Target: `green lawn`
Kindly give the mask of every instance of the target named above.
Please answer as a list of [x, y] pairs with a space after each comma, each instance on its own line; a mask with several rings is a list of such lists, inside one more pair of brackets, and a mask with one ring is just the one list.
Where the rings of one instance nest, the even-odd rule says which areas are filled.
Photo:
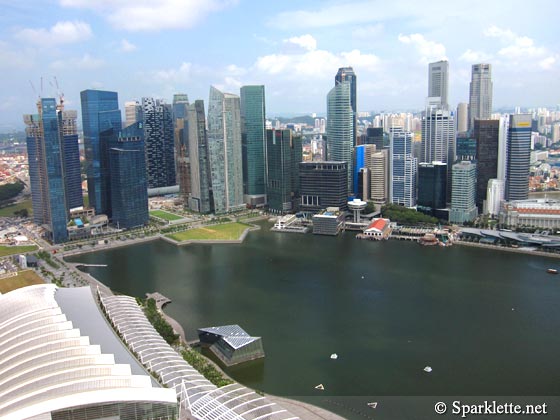
[[0, 257], [11, 255], [24, 253], [32, 251], [35, 251], [38, 247], [34, 245], [29, 245], [31, 246], [0, 246]]
[[6, 293], [13, 290], [23, 287], [36, 284], [43, 284], [45, 283], [34, 271], [30, 270], [25, 270], [23, 271], [19, 271], [17, 276], [0, 279], [0, 293]]
[[11, 217], [15, 216], [15, 212], [23, 209], [27, 209], [29, 213], [30, 217], [32, 214], [32, 205], [31, 200], [25, 200], [25, 201], [1, 208], [0, 209], [0, 217]]
[[151, 216], [154, 216], [164, 220], [171, 221], [182, 219], [184, 217], [164, 211], [160, 210], [153, 210], [149, 212]]
[[181, 232], [170, 234], [165, 236], [177, 241], [194, 240], [237, 240], [248, 226], [248, 225], [240, 223], [226, 223], [228, 224], [216, 225], [193, 229]]
[[84, 207], [87, 208], [89, 207], [89, 196], [88, 194], [84, 194], [83, 197]]

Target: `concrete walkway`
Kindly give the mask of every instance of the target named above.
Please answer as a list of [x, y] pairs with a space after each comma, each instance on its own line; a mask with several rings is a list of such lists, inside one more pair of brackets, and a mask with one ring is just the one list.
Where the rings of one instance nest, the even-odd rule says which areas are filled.
[[169, 299], [158, 292], [152, 293], [145, 293], [148, 299], [152, 298], [155, 300], [157, 308], [162, 315], [166, 322], [170, 324], [176, 334], [180, 336], [182, 341], [186, 343], [186, 338], [184, 330], [180, 323], [166, 314], [163, 310], [163, 306], [167, 304], [173, 302]]
[[345, 420], [344, 418], [334, 413], [313, 405], [296, 400], [266, 394], [266, 398], [276, 403], [285, 408], [298, 417], [303, 420]]

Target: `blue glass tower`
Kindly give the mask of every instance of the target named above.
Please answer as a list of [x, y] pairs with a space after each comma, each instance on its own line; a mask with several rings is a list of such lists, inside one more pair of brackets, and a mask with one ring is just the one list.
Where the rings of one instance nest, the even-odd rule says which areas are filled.
[[110, 198], [108, 190], [109, 176], [106, 168], [102, 166], [102, 149], [100, 139], [100, 133], [108, 129], [113, 128], [117, 132], [121, 131], [122, 125], [121, 113], [118, 107], [118, 94], [115, 92], [95, 90], [86, 90], [81, 92], [82, 122], [84, 137], [85, 154], [87, 166], [86, 167], [89, 201], [90, 205], [94, 208], [97, 214], [106, 214], [109, 210], [109, 202]]
[[110, 182], [112, 217], [112, 222], [119, 228], [130, 228], [144, 225], [149, 221], [145, 154], [142, 122], [137, 122], [122, 130], [119, 136], [113, 136], [108, 145], [108, 151], [110, 174]]
[[63, 156], [63, 162], [65, 189], [67, 204], [67, 208], [71, 209], [83, 206], [83, 197], [81, 181], [81, 174], [79, 150], [78, 137], [76, 123], [77, 115], [77, 111], [63, 111], [58, 113], [58, 123], [62, 133], [62, 142], [61, 144]]
[[67, 206], [64, 170], [64, 163], [63, 142], [59, 125], [58, 109], [55, 98], [43, 98], [38, 103], [38, 115], [25, 115], [24, 120], [27, 126], [26, 132], [29, 163], [30, 180], [35, 223], [47, 226], [49, 238], [55, 243], [65, 242], [68, 238], [67, 225]]

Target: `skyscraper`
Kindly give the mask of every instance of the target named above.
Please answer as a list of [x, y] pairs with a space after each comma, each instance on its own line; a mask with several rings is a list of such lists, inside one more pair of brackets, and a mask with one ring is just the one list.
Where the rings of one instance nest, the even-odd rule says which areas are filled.
[[148, 188], [158, 188], [172, 186], [176, 185], [175, 157], [174, 156], [174, 130], [171, 105], [166, 104], [162, 101], [151, 98], [142, 98], [142, 109], [144, 136], [146, 155]]
[[174, 135], [175, 162], [177, 181], [179, 185], [179, 193], [184, 206], [188, 206], [188, 196], [190, 192], [190, 162], [187, 137], [187, 126], [186, 128], [187, 109], [189, 105], [187, 94], [175, 94], [173, 98], [173, 113]]
[[[69, 205], [67, 199], [67, 190], [71, 195], [75, 194], [72, 187], [76, 180], [74, 170], [76, 155], [73, 150], [65, 153], [65, 147], [73, 149], [77, 146], [77, 136], [70, 134], [74, 129], [68, 127], [68, 120], [64, 129], [64, 118], [71, 118], [72, 114], [63, 115], [62, 105], [57, 106], [55, 98], [42, 98], [37, 102], [38, 114], [24, 115], [24, 121], [26, 125], [26, 138], [34, 223], [47, 226], [48, 236], [54, 243], [65, 242], [68, 238], [67, 226]], [[69, 169], [68, 175], [64, 169]]]
[[265, 90], [263, 85], [257, 85], [255, 86], [242, 86], [240, 90], [241, 123], [242, 129], [243, 186], [244, 200], [247, 203], [253, 205], [263, 205], [266, 201], [267, 170], [266, 169], [266, 145], [265, 120], [266, 116], [265, 99]]
[[370, 174], [370, 199], [377, 204], [386, 204], [388, 200], [390, 187], [389, 186], [389, 149], [381, 149], [383, 150], [376, 151], [371, 155]]
[[499, 127], [499, 120], [492, 120], [474, 119], [474, 136], [476, 140], [477, 172], [476, 203], [479, 210], [483, 210], [483, 203], [486, 198], [489, 180], [497, 178], [498, 172]]
[[173, 108], [173, 120], [182, 119], [186, 118], [187, 112], [187, 108], [189, 104], [188, 94], [174, 94], [173, 97], [172, 110]]
[[421, 161], [427, 163], [437, 161], [448, 164], [447, 169], [447, 203], [451, 198], [451, 172], [449, 167], [455, 160], [455, 127], [453, 115], [448, 110], [440, 109], [436, 106], [428, 106], [422, 118], [422, 133], [421, 156]]
[[471, 130], [474, 126], [475, 119], [488, 120], [491, 118], [492, 108], [492, 95], [493, 87], [491, 73], [491, 64], [476, 64], [472, 66], [472, 72], [470, 85], [469, 106], [469, 127]]
[[447, 164], [440, 162], [432, 162], [430, 163], [424, 162], [419, 164], [418, 171], [418, 198], [417, 203], [419, 208], [423, 207], [425, 212], [435, 215], [435, 209], [442, 209], [446, 207], [447, 175]]
[[77, 111], [73, 110], [64, 111], [61, 103], [58, 107], [58, 122], [62, 137], [61, 144], [62, 148], [65, 191], [67, 208], [71, 209], [83, 206], [83, 195], [81, 181], [81, 173], [78, 138], [77, 127]]
[[349, 80], [344, 80], [336, 83], [327, 96], [327, 159], [330, 161], [338, 161], [346, 162], [348, 170], [347, 179], [347, 189], [350, 193], [353, 189], [353, 149], [355, 140], [354, 137], [354, 114], [351, 101], [352, 98], [351, 93], [352, 86]]
[[369, 196], [369, 191], [364, 198], [363, 191], [363, 180], [362, 183], [362, 189], [359, 185], [362, 178], [364, 174], [361, 170], [365, 168], [369, 169], [367, 172], [368, 180], [367, 182], [369, 190], [369, 177], [372, 163], [371, 155], [376, 151], [376, 146], [373, 144], [363, 144], [355, 147], [354, 152], [355, 159], [353, 179], [353, 190], [357, 197], [363, 200], [367, 200]]
[[353, 141], [352, 143], [353, 147], [356, 146], [357, 134], [358, 134], [357, 129], [357, 78], [355, 73], [352, 67], [343, 67], [338, 69], [338, 71], [335, 77], [335, 85], [344, 81], [350, 82], [350, 98], [351, 106], [353, 114]]
[[391, 202], [402, 205], [406, 207], [415, 207], [417, 194], [416, 188], [417, 168], [417, 159], [412, 156], [412, 133], [403, 131], [402, 129], [392, 129], [390, 134], [391, 170], [390, 192]]
[[142, 120], [142, 116], [141, 105], [138, 101], [126, 101], [125, 104], [125, 128], [137, 122]]
[[469, 125], [469, 107], [467, 103], [459, 103], [457, 107], [456, 119], [457, 127], [457, 133], [464, 133], [468, 131]]
[[108, 210], [108, 203], [110, 199], [108, 191], [109, 174], [107, 172], [106, 168], [101, 166], [102, 156], [102, 146], [100, 143], [100, 133], [112, 127], [116, 133], [122, 129], [121, 113], [118, 107], [118, 94], [115, 92], [95, 90], [86, 90], [81, 92], [82, 120], [84, 139], [89, 204], [95, 209], [96, 214], [106, 214]]
[[532, 118], [531, 114], [519, 114], [515, 115], [510, 115], [507, 143], [506, 185], [506, 200], [523, 200], [528, 199], [530, 162], [531, 134], [531, 124]]
[[[429, 72], [428, 95], [429, 98], [434, 98], [434, 99], [429, 101], [434, 104], [438, 104], [440, 108], [447, 110], [448, 108], [448, 89], [449, 67], [448, 61], [439, 61], [429, 64]], [[435, 99], [439, 97], [439, 100]]]
[[142, 122], [137, 122], [122, 130], [120, 134], [111, 137], [107, 146], [108, 148], [110, 178], [111, 206], [112, 222], [119, 228], [130, 228], [145, 225], [149, 221], [145, 155]]
[[497, 179], [490, 179], [488, 183], [486, 201], [486, 206], [484, 209], [484, 214], [487, 214], [491, 217], [497, 217], [499, 214], [501, 202], [504, 200], [505, 188], [505, 184], [503, 180]]
[[452, 183], [453, 181], [451, 207], [448, 220], [452, 223], [463, 223], [469, 221], [473, 221], [476, 217], [478, 212], [476, 206], [475, 200], [476, 194], [476, 164], [469, 161], [463, 161], [453, 165], [452, 172]]
[[209, 151], [204, 104], [202, 100], [196, 100], [193, 104], [189, 105], [187, 112], [187, 136], [181, 137], [186, 140], [185, 148], [188, 148], [190, 167], [190, 188], [187, 199], [188, 205], [191, 210], [203, 213], [210, 213], [213, 209], [211, 198], [211, 179]]
[[378, 151], [384, 148], [384, 135], [382, 127], [368, 127], [366, 130], [366, 139], [365, 144], [373, 144], [376, 146], [376, 150]]
[[208, 139], [209, 147], [212, 190], [215, 213], [223, 213], [243, 208], [243, 181], [240, 108], [240, 96], [222, 92], [212, 86], [210, 89], [208, 115]]

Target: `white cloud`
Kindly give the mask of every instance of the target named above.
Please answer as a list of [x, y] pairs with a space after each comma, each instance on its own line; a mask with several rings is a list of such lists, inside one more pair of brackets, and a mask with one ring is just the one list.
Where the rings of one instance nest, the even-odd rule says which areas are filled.
[[286, 43], [290, 43], [299, 46], [305, 50], [310, 51], [317, 49], [317, 41], [311, 34], [306, 34], [298, 37], [292, 37], [283, 41]]
[[92, 37], [92, 31], [89, 24], [81, 21], [62, 21], [57, 23], [49, 29], [43, 28], [34, 29], [30, 28], [22, 29], [15, 34], [16, 38], [32, 44], [41, 45], [69, 44], [83, 41]]
[[487, 62], [491, 60], [492, 59], [492, 55], [481, 51], [476, 51], [469, 49], [467, 49], [459, 58], [459, 60], [464, 61], [468, 63], [476, 63]]
[[420, 63], [426, 64], [434, 61], [447, 59], [445, 46], [443, 44], [428, 40], [421, 34], [417, 33], [413, 34], [407, 35], [398, 34], [398, 40], [405, 44], [414, 46], [420, 56]]
[[137, 50], [137, 46], [130, 42], [126, 39], [122, 39], [120, 45], [120, 51], [123, 52], [132, 52], [136, 50]]
[[548, 58], [543, 59], [539, 62], [539, 66], [544, 70], [550, 70], [557, 61], [557, 57], [552, 56], [546, 57]]
[[493, 25], [484, 30], [483, 34], [488, 37], [498, 38], [503, 40], [504, 41], [509, 41], [514, 40], [517, 36], [511, 30], [507, 29], [503, 29], [498, 27], [494, 25]]
[[189, 81], [191, 77], [192, 68], [192, 64], [187, 62], [183, 62], [178, 68], [174, 68], [163, 70], [159, 70], [153, 73], [153, 77], [156, 81], [164, 83], [185, 83]]
[[61, 5], [69, 7], [92, 9], [101, 14], [116, 28], [131, 31], [156, 31], [166, 29], [191, 28], [204, 19], [208, 14], [219, 11], [236, 4], [237, 0], [145, 0], [98, 0], [94, 1], [88, 0], [60, 0]]
[[97, 69], [105, 65], [105, 61], [101, 59], [94, 57], [87, 53], [85, 53], [82, 57], [74, 58], [70, 58], [62, 60], [57, 60], [51, 63], [50, 66], [53, 69], [61, 70], [62, 69], [69, 69], [92, 70]]
[[31, 68], [35, 65], [35, 59], [37, 55], [33, 48], [29, 48], [14, 50], [10, 44], [0, 40], [0, 68], [20, 70]]

